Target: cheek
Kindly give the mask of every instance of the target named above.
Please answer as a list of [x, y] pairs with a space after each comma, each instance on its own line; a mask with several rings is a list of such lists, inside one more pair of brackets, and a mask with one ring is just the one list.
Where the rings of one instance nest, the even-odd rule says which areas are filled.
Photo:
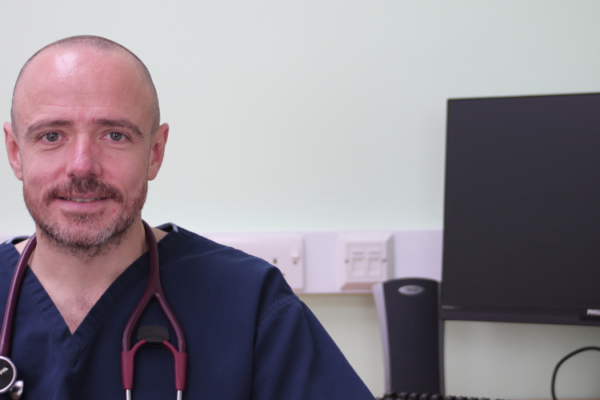
[[60, 176], [61, 169], [61, 163], [56, 161], [58, 159], [45, 157], [35, 154], [22, 157], [22, 168], [24, 184], [30, 187], [35, 187], [42, 189], [43, 187], [52, 185]]
[[140, 154], [125, 154], [115, 155], [111, 154], [110, 156], [104, 157], [103, 168], [103, 176], [99, 178], [103, 180], [107, 183], [117, 186], [122, 192], [126, 198], [130, 198], [136, 195], [147, 182], [147, 163], [148, 157]]

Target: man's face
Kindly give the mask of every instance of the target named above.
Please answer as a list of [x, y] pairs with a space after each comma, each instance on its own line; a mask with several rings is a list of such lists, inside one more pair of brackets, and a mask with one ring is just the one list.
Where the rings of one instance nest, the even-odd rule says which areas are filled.
[[116, 241], [138, 219], [145, 200], [148, 180], [155, 178], [162, 161], [168, 130], [168, 125], [161, 126], [155, 135], [151, 135], [152, 114], [150, 90], [133, 58], [116, 51], [103, 51], [80, 46], [69, 48], [51, 48], [38, 55], [24, 71], [15, 94], [14, 113], [14, 126], [5, 124], [7, 150], [15, 175], [24, 182], [24, 195], [27, 206], [38, 227], [59, 244], [73, 248], [89, 248]]

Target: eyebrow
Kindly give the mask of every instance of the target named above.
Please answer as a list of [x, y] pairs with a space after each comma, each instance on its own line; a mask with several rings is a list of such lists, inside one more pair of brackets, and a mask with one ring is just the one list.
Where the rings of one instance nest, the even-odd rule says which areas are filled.
[[43, 121], [32, 125], [28, 127], [24, 135], [25, 137], [29, 137], [36, 131], [51, 128], [64, 127], [68, 127], [73, 126], [73, 122], [68, 120], [53, 120], [49, 121]]
[[144, 136], [140, 128], [135, 124], [128, 120], [124, 119], [98, 119], [93, 122], [98, 125], [110, 127], [120, 127], [128, 129], [134, 132], [137, 136], [141, 138]]

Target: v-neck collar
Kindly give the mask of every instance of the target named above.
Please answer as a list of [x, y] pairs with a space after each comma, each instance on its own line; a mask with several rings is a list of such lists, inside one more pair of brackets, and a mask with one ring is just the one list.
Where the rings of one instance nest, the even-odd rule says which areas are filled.
[[[135, 286], [147, 276], [149, 271], [149, 255], [147, 251], [134, 262], [114, 281], [91, 309], [72, 335], [62, 316], [41, 283], [30, 268], [25, 271], [21, 291], [21, 296], [27, 296], [39, 312], [50, 332], [64, 352], [71, 366], [74, 366], [79, 355], [95, 334], [103, 325], [114, 308], [131, 290]], [[181, 237], [176, 226], [172, 224], [171, 231], [163, 239], [158, 242], [159, 266], [163, 260], [180, 241]], [[11, 245], [7, 245], [0, 254], [5, 259], [12, 275], [19, 257], [19, 252]], [[167, 226], [163, 224], [160, 228]]]

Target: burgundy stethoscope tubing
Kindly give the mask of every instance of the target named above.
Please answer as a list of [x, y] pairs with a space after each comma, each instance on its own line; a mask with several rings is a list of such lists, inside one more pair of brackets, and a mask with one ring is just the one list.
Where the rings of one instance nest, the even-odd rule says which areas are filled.
[[[12, 339], [14, 317], [23, 276], [29, 261], [37, 243], [35, 233], [30, 239], [18, 261], [11, 280], [1, 329], [0, 330], [0, 363], [2, 367], [0, 374], [3, 377], [0, 380], [0, 393], [8, 393], [12, 399], [19, 399], [23, 391], [23, 381], [16, 381], [17, 375], [17, 371], [16, 367], [10, 358]], [[4, 374], [8, 375], [5, 378]]]
[[175, 389], [177, 393], [177, 400], [182, 400], [182, 393], [185, 387], [187, 359], [185, 339], [180, 325], [165, 298], [160, 279], [158, 253], [156, 240], [152, 228], [143, 220], [147, 245], [149, 249], [150, 263], [149, 279], [143, 295], [130, 317], [123, 334], [121, 359], [123, 387], [126, 392], [126, 399], [130, 400], [133, 387], [134, 363], [135, 353], [146, 344], [145, 338], [139, 341], [131, 348], [131, 334], [140, 317], [152, 298], [155, 298], [172, 327], [175, 333], [178, 345], [177, 350], [168, 340], [162, 340], [162, 345], [173, 355], [175, 370]]
[[[131, 349], [131, 334], [141, 315], [152, 298], [156, 299], [174, 331], [177, 339], [178, 345], [176, 349], [168, 340], [162, 340], [162, 346], [169, 350], [174, 359], [175, 371], [175, 388], [178, 400], [182, 400], [182, 393], [185, 388], [187, 360], [185, 339], [180, 325], [165, 298], [160, 279], [157, 244], [152, 228], [143, 220], [146, 240], [149, 249], [150, 263], [149, 279], [143, 295], [130, 317], [123, 334], [121, 359], [123, 387], [126, 392], [126, 398], [131, 400], [131, 391], [133, 387], [134, 361], [136, 352], [146, 344], [146, 339], [139, 340]], [[14, 377], [16, 379], [16, 369], [9, 357], [12, 342], [13, 324], [16, 306], [23, 276], [37, 242], [35, 233], [30, 239], [18, 261], [11, 281], [0, 334], [0, 362], [4, 359], [13, 370]], [[2, 387], [0, 393], [4, 393], [12, 388], [15, 380], [14, 378], [7, 388]]]
[[19, 259], [12, 278], [10, 286], [1, 329], [0, 332], [0, 356], [9, 357], [12, 342], [13, 324], [17, 301], [23, 276], [30, 258], [37, 244], [37, 239], [35, 233], [30, 239]]

